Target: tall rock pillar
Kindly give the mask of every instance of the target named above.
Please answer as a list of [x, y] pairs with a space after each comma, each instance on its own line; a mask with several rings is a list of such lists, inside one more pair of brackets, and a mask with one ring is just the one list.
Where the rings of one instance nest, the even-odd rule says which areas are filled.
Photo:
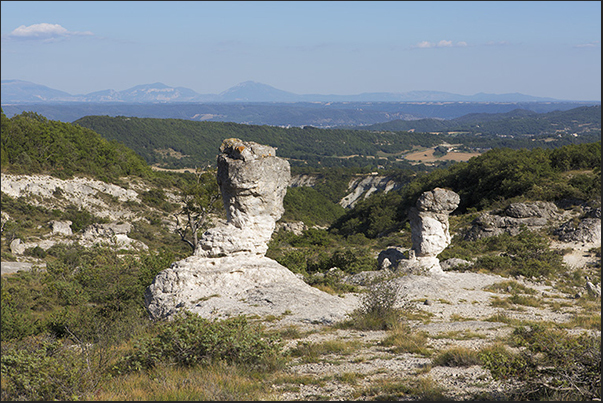
[[206, 257], [224, 256], [239, 252], [248, 252], [264, 255], [267, 250], [267, 245], [275, 228], [276, 222], [284, 214], [283, 201], [291, 177], [289, 162], [276, 156], [274, 148], [252, 142], [247, 142], [232, 138], [223, 141], [217, 160], [218, 171], [217, 178], [227, 216], [227, 223], [207, 231], [201, 236], [199, 249], [195, 251], [195, 255]]

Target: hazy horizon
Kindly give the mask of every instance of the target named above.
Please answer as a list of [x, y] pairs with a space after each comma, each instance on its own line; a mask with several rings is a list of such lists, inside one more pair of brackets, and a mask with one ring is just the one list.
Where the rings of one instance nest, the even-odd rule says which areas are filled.
[[200, 1], [42, 1], [1, 1], [2, 41], [1, 78], [27, 81], [76, 95], [111, 89], [121, 91], [140, 85], [160, 82], [171, 87], [186, 87], [200, 94], [218, 94], [245, 81], [253, 81], [296, 94], [322, 94], [345, 95], [381, 92], [439, 91], [463, 95], [520, 93], [531, 96], [580, 101], [601, 101], [601, 3], [597, 1], [443, 1], [268, 1], [264, 2]]

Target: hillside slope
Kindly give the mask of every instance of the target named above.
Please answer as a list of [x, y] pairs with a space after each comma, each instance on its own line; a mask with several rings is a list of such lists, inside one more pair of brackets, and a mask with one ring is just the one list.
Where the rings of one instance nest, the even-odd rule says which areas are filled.
[[[570, 145], [555, 149], [493, 149], [473, 159], [428, 173], [402, 172], [392, 178], [403, 186], [388, 192], [377, 191], [352, 206], [345, 214], [327, 209], [344, 194], [349, 172], [335, 169], [316, 178], [299, 177], [299, 183], [312, 184], [314, 188], [299, 187], [285, 203], [287, 222], [278, 222], [266, 256], [287, 268], [296, 279], [338, 298], [349, 297], [359, 305], [346, 321], [328, 324], [299, 320], [276, 304], [290, 294], [271, 300], [252, 300], [260, 306], [273, 305], [275, 315], [256, 315], [205, 322], [191, 316], [175, 322], [152, 322], [145, 310], [145, 291], [159, 273], [192, 253], [175, 232], [176, 214], [182, 205], [180, 190], [202, 179], [191, 173], [156, 173], [128, 148], [105, 140], [90, 130], [27, 114], [2, 121], [3, 159], [1, 216], [2, 270], [2, 400], [208, 400], [600, 400], [600, 157], [600, 142]], [[451, 243], [438, 257], [447, 272], [437, 278], [397, 272], [384, 266], [383, 252], [407, 255], [412, 240], [406, 214], [421, 192], [440, 186], [458, 191], [462, 202], [449, 218]], [[466, 237], [475, 227], [491, 234], [471, 240]], [[320, 225], [299, 225], [302, 216]], [[194, 301], [220, 300], [217, 293]], [[117, 161], [125, 164], [104, 172]], [[136, 169], [127, 174], [129, 160]], [[568, 381], [573, 388], [559, 387]]]
[[466, 132], [471, 134], [512, 136], [513, 135], [546, 135], [573, 134], [582, 135], [601, 131], [601, 105], [596, 106], [585, 106], [563, 111], [554, 111], [540, 114], [522, 109], [517, 109], [509, 112], [496, 114], [480, 113], [470, 114], [449, 120], [423, 119], [409, 121], [397, 120], [363, 127], [362, 130], [389, 131], [447, 132]]

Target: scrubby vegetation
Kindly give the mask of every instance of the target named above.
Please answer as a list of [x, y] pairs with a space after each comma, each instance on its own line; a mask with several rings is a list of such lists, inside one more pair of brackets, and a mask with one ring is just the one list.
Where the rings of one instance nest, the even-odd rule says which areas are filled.
[[571, 335], [566, 332], [539, 325], [527, 327], [519, 327], [514, 330], [512, 337], [512, 345], [521, 349], [517, 354], [504, 347], [482, 349], [478, 355], [484, 366], [490, 370], [496, 379], [512, 379], [522, 381], [521, 386], [515, 389], [510, 397], [514, 400], [581, 401], [588, 400], [597, 400], [601, 398], [601, 338], [586, 334]]
[[459, 162], [445, 169], [438, 169], [420, 176], [399, 190], [386, 193], [379, 193], [357, 203], [354, 209], [348, 211], [330, 227], [336, 233], [344, 235], [362, 233], [369, 238], [375, 238], [402, 229], [407, 220], [408, 210], [423, 192], [438, 187], [451, 189], [460, 195], [461, 202], [453, 214], [455, 215], [487, 209], [501, 208], [513, 201], [531, 200], [558, 201], [566, 199], [576, 199], [584, 201], [600, 200], [601, 184], [601, 143], [592, 143], [566, 146], [552, 150], [538, 149], [528, 150], [494, 149], [471, 159], [467, 162]]
[[31, 112], [25, 112], [8, 119], [2, 110], [1, 119], [2, 130], [1, 163], [2, 171], [23, 174], [41, 173], [52, 174], [60, 178], [70, 178], [75, 174], [90, 175], [105, 181], [117, 180], [122, 175], [147, 176], [152, 172], [143, 159], [130, 149], [115, 141], [106, 140], [94, 131], [70, 124], [49, 120], [38, 114]]
[[[212, 180], [212, 174], [152, 172], [144, 160], [125, 147], [78, 126], [49, 121], [38, 115], [27, 113], [8, 119], [2, 114], [2, 173], [43, 173], [65, 178], [82, 175], [124, 185], [123, 177], [137, 177], [149, 186], [129, 207], [146, 218], [133, 223], [132, 237], [150, 245], [150, 251], [117, 250], [103, 245], [87, 248], [71, 244], [57, 244], [47, 249], [33, 248], [25, 253], [46, 266], [5, 276], [1, 278], [2, 400], [271, 400], [275, 397], [273, 385], [338, 382], [357, 386], [363, 376], [353, 372], [317, 379], [297, 378], [282, 370], [296, 360], [311, 363], [350, 357], [366, 346], [352, 340], [294, 343], [310, 334], [297, 328], [268, 329], [268, 318], [235, 318], [211, 321], [186, 313], [172, 322], [151, 322], [145, 310], [144, 291], [160, 271], [191, 253], [178, 234], [167, 231], [161, 220], [183, 207], [167, 198], [168, 190], [182, 197], [191, 196], [191, 210], [204, 203], [209, 188], [196, 187]], [[346, 211], [338, 205], [351, 177], [363, 169], [306, 170], [318, 176], [315, 187], [289, 188], [282, 221], [303, 221], [308, 228], [297, 234], [282, 230], [274, 234], [267, 254], [319, 289], [334, 294], [359, 293], [362, 305], [347, 320], [335, 326], [326, 326], [327, 331], [384, 332], [385, 336], [372, 345], [381, 354], [413, 354], [431, 362], [420, 370], [425, 375], [435, 366], [483, 366], [495, 379], [513, 386], [505, 396], [480, 396], [502, 400], [600, 400], [600, 335], [600, 299], [590, 296], [562, 303], [545, 298], [515, 280], [522, 278], [555, 285], [557, 292], [571, 294], [587, 273], [600, 283], [600, 267], [567, 269], [560, 254], [550, 249], [552, 235], [547, 230], [492, 237], [470, 243], [457, 236], [439, 258], [455, 257], [473, 261], [475, 265], [458, 269], [504, 276], [509, 279], [487, 289], [496, 294], [488, 303], [505, 308], [548, 306], [562, 311], [570, 303], [578, 306], [567, 323], [559, 324], [521, 321], [500, 313], [487, 320], [507, 324], [514, 329], [511, 337], [477, 350], [458, 348], [434, 349], [429, 343], [437, 337], [415, 330], [411, 324], [429, 320], [429, 315], [408, 305], [401, 308], [394, 303], [402, 290], [386, 280], [358, 287], [342, 281], [343, 277], [377, 269], [377, 253], [389, 246], [410, 246], [410, 231], [405, 214], [421, 192], [437, 187], [450, 188], [461, 195], [461, 204], [451, 219], [451, 229], [459, 233], [483, 209], [502, 209], [512, 201], [543, 200], [600, 206], [600, 142], [568, 145], [560, 148], [524, 150], [495, 149], [473, 159], [429, 172], [410, 170], [387, 171], [406, 184], [399, 190], [375, 194]], [[49, 233], [48, 220], [71, 220], [74, 233], [105, 220], [68, 202], [63, 209], [46, 208], [2, 193], [2, 210], [12, 217], [2, 228], [2, 261], [14, 260], [7, 248], [12, 240], [41, 237]], [[446, 391], [429, 377], [377, 381], [354, 392], [354, 397], [373, 399], [446, 399]], [[309, 141], [326, 132], [315, 129], [298, 129]], [[160, 124], [184, 128], [183, 123], [167, 121]], [[268, 128], [254, 127], [257, 133], [272, 134]], [[466, 334], [453, 336], [464, 340], [476, 335]], [[294, 342], [290, 349], [283, 348], [286, 340]], [[600, 258], [600, 247], [591, 252]]]

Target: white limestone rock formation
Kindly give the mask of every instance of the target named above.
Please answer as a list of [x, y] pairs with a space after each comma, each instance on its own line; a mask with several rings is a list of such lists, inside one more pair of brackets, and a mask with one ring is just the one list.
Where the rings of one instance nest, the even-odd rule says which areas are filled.
[[399, 260], [391, 263], [395, 271], [420, 274], [445, 275], [437, 256], [451, 243], [448, 218], [450, 213], [456, 209], [460, 201], [460, 195], [450, 190], [438, 188], [422, 193], [417, 201], [415, 207], [411, 208], [409, 215], [411, 230], [412, 247], [409, 251], [408, 258]]
[[330, 323], [345, 319], [346, 315], [357, 307], [358, 299], [354, 295], [344, 298], [328, 294], [310, 286], [289, 270], [275, 261], [266, 257], [267, 244], [275, 228], [275, 223], [285, 211], [282, 204], [290, 178], [290, 167], [286, 160], [276, 157], [274, 148], [235, 139], [226, 139], [220, 148], [217, 177], [227, 214], [227, 221], [208, 231], [200, 237], [200, 246], [191, 257], [177, 262], [158, 274], [145, 292], [145, 303], [152, 319], [170, 319], [183, 309], [208, 318], [222, 318], [239, 315], [273, 315], [285, 322], [307, 322]]
[[303, 221], [299, 221], [297, 222], [277, 222], [276, 228], [275, 231], [277, 232], [281, 230], [288, 232], [292, 232], [294, 234], [299, 236], [303, 234], [304, 231], [308, 229], [308, 227]]
[[353, 208], [358, 201], [366, 199], [372, 194], [376, 192], [382, 192], [386, 193], [392, 190], [399, 189], [403, 184], [393, 178], [388, 176], [369, 175], [367, 176], [361, 176], [353, 178], [348, 185], [348, 189], [350, 193], [340, 200], [339, 204], [345, 208]]
[[148, 246], [142, 242], [131, 238], [127, 235], [132, 231], [132, 224], [127, 222], [121, 223], [113, 222], [115, 223], [97, 224], [92, 224], [85, 228], [79, 239], [79, 244], [83, 246], [89, 247], [94, 245], [101, 244], [117, 248], [129, 250], [147, 250]]
[[423, 193], [416, 202], [416, 207], [410, 209], [410, 217], [412, 248], [415, 252], [416, 257], [435, 257], [445, 249], [450, 243], [451, 239], [449, 231], [448, 215], [455, 210], [460, 201], [460, 196], [453, 191], [439, 188], [435, 188], [434, 190]]
[[216, 257], [238, 252], [246, 252], [264, 255], [267, 249], [267, 245], [275, 228], [276, 222], [284, 213], [283, 200], [291, 177], [289, 164], [286, 160], [276, 157], [274, 148], [251, 142], [246, 142], [236, 139], [227, 139], [222, 143], [217, 161], [218, 169], [217, 178], [227, 216], [227, 222], [205, 232], [200, 239], [200, 247], [195, 251], [195, 255], [206, 257]]
[[525, 228], [531, 230], [540, 230], [561, 217], [555, 204], [550, 202], [537, 201], [526, 203], [512, 203], [506, 209], [501, 212], [487, 212], [482, 214], [473, 221], [472, 226], [465, 235], [465, 239], [472, 241], [479, 239], [507, 233], [513, 236], [517, 235]]
[[[71, 204], [87, 210], [95, 215], [112, 221], [125, 220], [132, 220], [136, 215], [126, 207], [124, 203], [130, 201], [140, 202], [137, 192], [131, 189], [126, 189], [119, 186], [92, 179], [81, 177], [76, 177], [64, 180], [47, 175], [18, 175], [1, 173], [1, 191], [14, 198], [24, 197], [28, 199], [28, 203], [38, 206], [61, 209]], [[106, 197], [115, 199], [116, 203], [107, 204]]]
[[570, 220], [564, 223], [554, 231], [554, 234], [559, 236], [559, 239], [563, 242], [578, 242], [586, 244], [601, 245], [601, 207], [596, 208], [591, 208], [586, 211], [583, 217]]
[[354, 296], [340, 297], [326, 293], [310, 286], [292, 272], [272, 259], [254, 253], [239, 253], [231, 256], [206, 258], [195, 255], [175, 263], [169, 268], [158, 274], [145, 293], [145, 302], [151, 319], [170, 319], [182, 309], [210, 319], [225, 318], [240, 315], [252, 315], [281, 317], [281, 323], [297, 322], [330, 324], [345, 319], [347, 314], [358, 306], [358, 299]]

